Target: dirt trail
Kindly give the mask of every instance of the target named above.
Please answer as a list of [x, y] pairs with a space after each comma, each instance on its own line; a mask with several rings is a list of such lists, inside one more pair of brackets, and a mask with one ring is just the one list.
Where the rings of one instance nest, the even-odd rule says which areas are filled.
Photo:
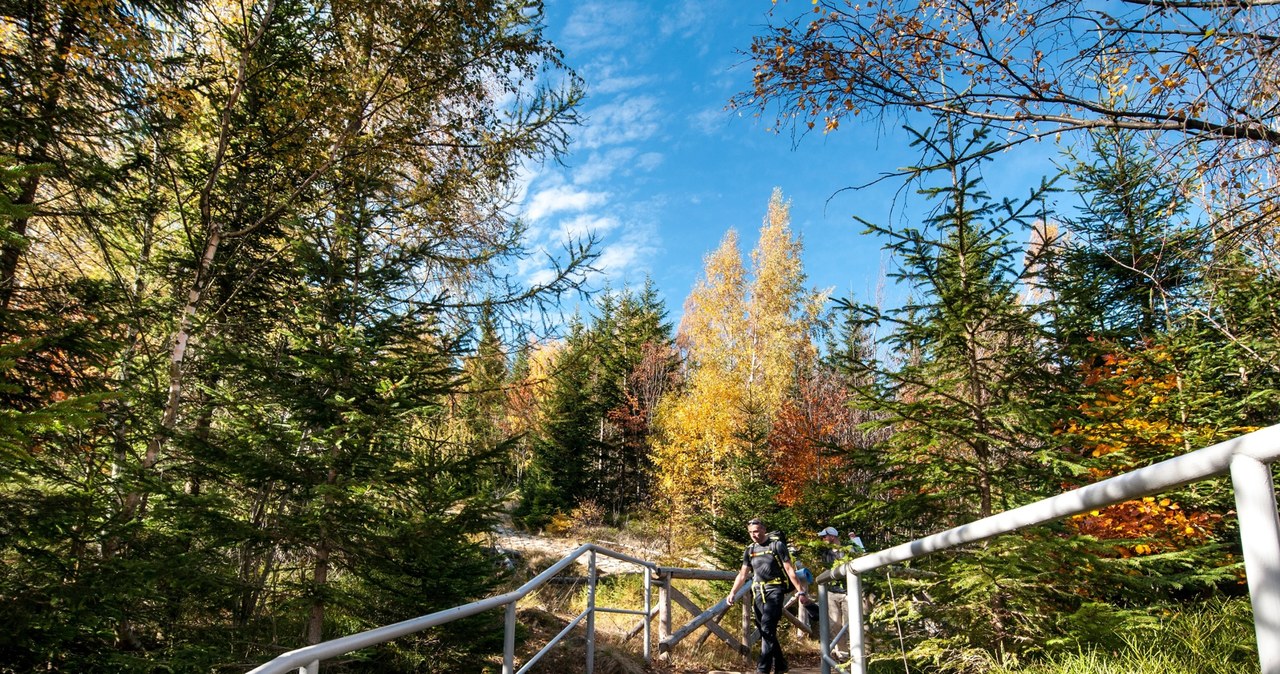
[[[531, 554], [556, 559], [563, 558], [585, 542], [571, 538], [550, 538], [517, 531], [505, 525], [501, 525], [495, 529], [496, 544], [503, 549], [517, 551], [527, 557]], [[639, 566], [604, 555], [597, 555], [597, 568], [600, 574], [633, 573], [641, 571]], [[577, 565], [583, 574], [587, 573], [588, 559], [587, 554], [577, 559]], [[646, 555], [638, 554], [625, 550], [617, 551], [644, 559]], [[605, 547], [615, 547], [600, 543]]]

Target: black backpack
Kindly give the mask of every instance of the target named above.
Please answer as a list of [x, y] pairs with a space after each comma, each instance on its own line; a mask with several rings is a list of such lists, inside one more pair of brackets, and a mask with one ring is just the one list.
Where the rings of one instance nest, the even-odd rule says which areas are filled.
[[[774, 553], [776, 563], [782, 572], [782, 578], [784, 594], [794, 593], [796, 589], [785, 569], [782, 565], [782, 560]], [[786, 550], [788, 545], [785, 533], [780, 530], [776, 530], [768, 533], [766, 538], [771, 546], [775, 543], [779, 543]]]

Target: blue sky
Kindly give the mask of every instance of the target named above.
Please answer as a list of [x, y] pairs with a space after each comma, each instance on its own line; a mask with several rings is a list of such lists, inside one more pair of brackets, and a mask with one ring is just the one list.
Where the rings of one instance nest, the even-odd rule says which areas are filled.
[[[530, 168], [524, 184], [523, 217], [530, 226], [530, 244], [555, 250], [566, 236], [593, 232], [600, 240], [597, 286], [637, 286], [650, 275], [677, 321], [683, 301], [701, 273], [703, 257], [714, 249], [729, 228], [738, 229], [745, 248], [753, 247], [772, 189], [778, 186], [792, 203], [792, 229], [803, 237], [809, 285], [871, 302], [888, 261], [877, 239], [864, 235], [853, 215], [884, 224], [919, 205], [920, 198], [909, 194], [892, 209], [900, 180], [857, 191], [840, 191], [910, 163], [914, 155], [898, 125], [866, 118], [826, 135], [816, 131], [798, 139], [770, 131], [772, 119], [727, 110], [728, 99], [751, 86], [751, 69], [746, 52], [752, 36], [761, 32], [773, 3], [768, 0], [546, 0], [547, 35], [564, 52], [566, 62], [586, 81], [587, 95], [565, 164]], [[1003, 156], [987, 173], [992, 194], [1024, 194], [1033, 181], [1052, 168], [1032, 151]], [[783, 11], [807, 10], [808, 2], [781, 3]]]

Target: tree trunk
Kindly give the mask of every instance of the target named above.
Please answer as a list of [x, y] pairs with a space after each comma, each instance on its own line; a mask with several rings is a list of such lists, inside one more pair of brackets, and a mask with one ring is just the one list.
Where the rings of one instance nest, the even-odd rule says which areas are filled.
[[[74, 9], [68, 8], [60, 21], [50, 60], [51, 71], [47, 82], [48, 86], [39, 107], [39, 124], [53, 125], [54, 114], [61, 101], [67, 70], [67, 58], [71, 48], [72, 36], [79, 31], [78, 21], [79, 13]], [[9, 309], [17, 287], [17, 270], [25, 245], [20, 241], [0, 245], [0, 310]], [[20, 195], [13, 204], [19, 208], [34, 206], [40, 183], [40, 175], [34, 174], [29, 176], [20, 183]], [[49, 161], [53, 130], [47, 128], [44, 133], [36, 135], [37, 140], [31, 149], [30, 159], [33, 164]], [[30, 217], [13, 218], [9, 227], [10, 231], [25, 238]], [[32, 39], [33, 43], [38, 44], [40, 40]], [[36, 56], [28, 52], [28, 57]], [[39, 49], [33, 44], [32, 49]]]
[[[310, 617], [307, 628], [307, 641], [308, 645], [320, 643], [323, 639], [324, 614], [326, 606], [324, 596], [329, 574], [331, 548], [327, 529], [322, 521], [316, 548], [313, 581], [313, 597]], [[325, 484], [331, 487], [337, 483], [337, 468], [330, 467]], [[329, 489], [324, 497], [326, 514], [331, 513], [334, 499]], [[336, 462], [339, 449], [335, 446], [330, 450], [331, 458]]]

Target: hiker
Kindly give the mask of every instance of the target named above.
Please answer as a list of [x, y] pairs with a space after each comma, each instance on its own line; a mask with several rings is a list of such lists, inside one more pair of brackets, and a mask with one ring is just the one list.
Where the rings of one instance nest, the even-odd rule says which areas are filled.
[[789, 670], [778, 639], [778, 624], [782, 616], [788, 582], [797, 589], [797, 595], [802, 605], [808, 603], [807, 588], [796, 575], [787, 546], [781, 539], [771, 540], [763, 520], [753, 518], [746, 527], [753, 542], [744, 549], [743, 563], [728, 596], [727, 602], [730, 607], [737, 592], [746, 581], [749, 574], [753, 574], [753, 614], [760, 633], [761, 646], [756, 668], [757, 674], [783, 674]]
[[[841, 577], [833, 579], [827, 583], [827, 593], [826, 597], [829, 625], [829, 633], [833, 640], [831, 654], [838, 659], [845, 659], [845, 653], [840, 647], [840, 641], [834, 640], [848, 620], [848, 599], [845, 578]], [[822, 552], [822, 562], [828, 570], [835, 569], [845, 558], [845, 551], [840, 546], [839, 532], [836, 528], [829, 526], [817, 533], [824, 544]]]
[[851, 546], [852, 546], [853, 550], [859, 554], [866, 554], [866, 549], [860, 537], [853, 531], [849, 531], [847, 535]]

